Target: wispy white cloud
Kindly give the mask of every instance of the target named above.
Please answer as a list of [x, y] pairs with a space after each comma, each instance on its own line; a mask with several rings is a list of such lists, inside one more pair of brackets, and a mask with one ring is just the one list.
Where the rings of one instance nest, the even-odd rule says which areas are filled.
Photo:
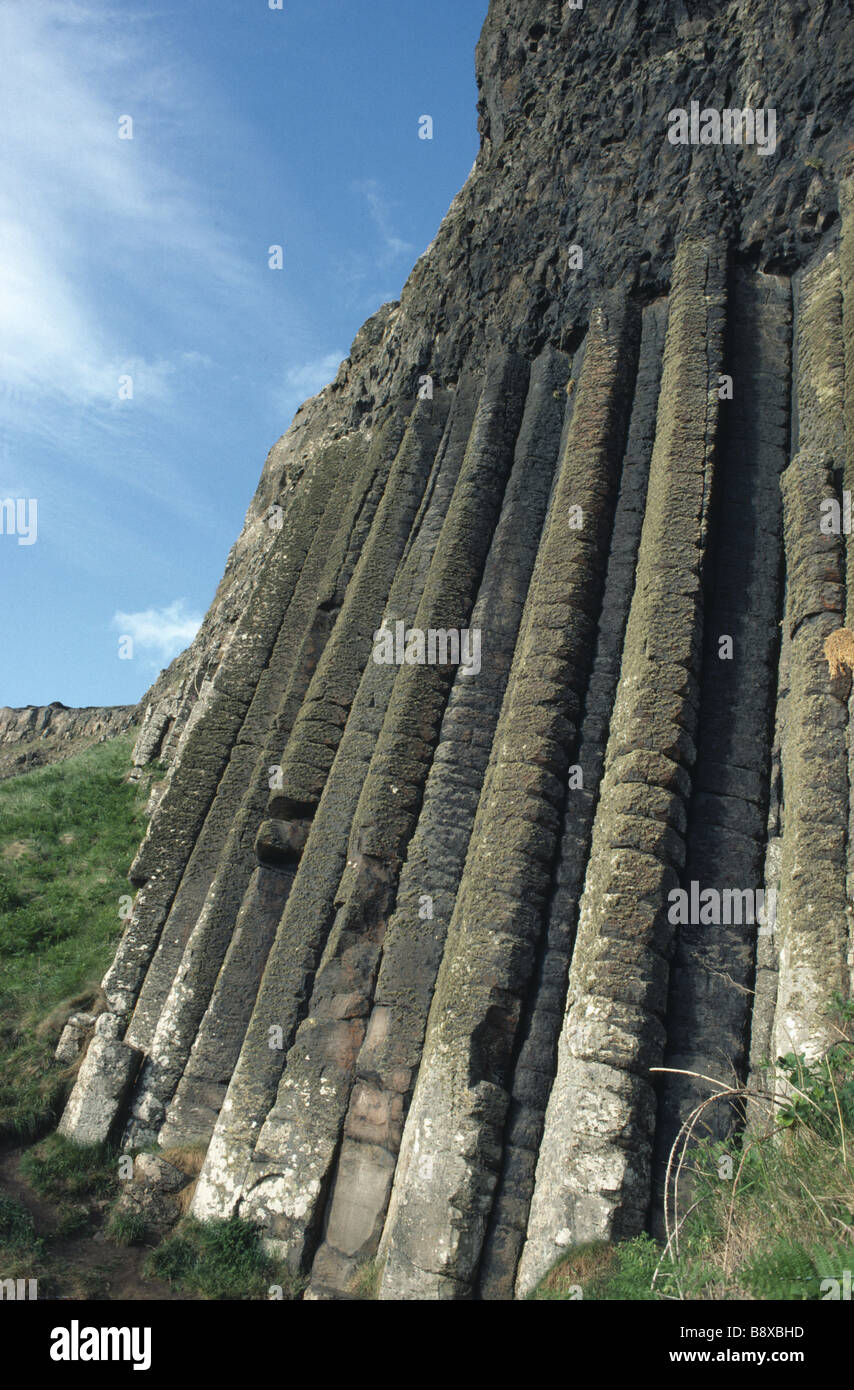
[[285, 375], [288, 385], [309, 395], [313, 395], [334, 379], [345, 354], [338, 352], [333, 352], [322, 357], [289, 369]]
[[193, 640], [201, 624], [201, 616], [187, 611], [186, 600], [179, 599], [161, 608], [152, 608], [132, 613], [116, 611], [110, 626], [124, 636], [129, 636], [133, 639], [134, 648], [151, 657], [150, 664], [154, 666], [169, 662]]
[[[5, 0], [0, 10], [0, 50], [5, 54], [0, 115], [3, 128], [3, 176], [0, 185], [0, 366], [8, 405], [49, 402], [113, 409], [118, 399], [117, 377], [131, 372], [150, 401], [165, 399], [174, 365], [155, 352], [140, 352], [132, 320], [157, 289], [156, 266], [239, 289], [248, 275], [235, 248], [207, 214], [204, 198], [175, 164], [156, 152], [180, 123], [187, 98], [176, 73], [149, 49], [144, 24], [106, 0]], [[119, 116], [136, 113], [133, 140], [119, 138]]]
[[285, 373], [283, 383], [275, 389], [274, 395], [276, 408], [289, 418], [306, 399], [314, 395], [335, 378], [341, 363], [346, 355], [342, 352], [333, 352], [320, 357], [312, 359], [288, 369]]
[[382, 265], [387, 265], [404, 256], [410, 256], [415, 252], [415, 247], [398, 236], [393, 227], [393, 207], [383, 193], [379, 183], [375, 178], [355, 183], [354, 187], [366, 200], [370, 214], [379, 235], [381, 244], [380, 256]]

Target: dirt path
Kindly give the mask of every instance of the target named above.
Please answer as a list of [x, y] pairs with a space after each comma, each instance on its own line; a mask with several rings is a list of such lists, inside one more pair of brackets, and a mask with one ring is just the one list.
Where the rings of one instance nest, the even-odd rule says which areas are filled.
[[44, 1253], [41, 1263], [45, 1276], [41, 1281], [49, 1290], [48, 1297], [58, 1299], [161, 1301], [184, 1301], [184, 1295], [174, 1294], [166, 1283], [145, 1276], [143, 1270], [149, 1247], [121, 1247], [107, 1240], [102, 1229], [108, 1204], [90, 1200], [80, 1204], [88, 1207], [90, 1219], [84, 1232], [67, 1238], [57, 1234], [62, 1215], [51, 1202], [37, 1194], [19, 1171], [24, 1148], [14, 1148], [0, 1154], [0, 1190], [22, 1203], [32, 1215], [37, 1235], [44, 1240]]

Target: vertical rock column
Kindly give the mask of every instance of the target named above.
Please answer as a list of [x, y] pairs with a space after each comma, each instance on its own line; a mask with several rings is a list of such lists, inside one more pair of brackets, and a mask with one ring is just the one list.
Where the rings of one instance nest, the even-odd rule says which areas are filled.
[[[393, 908], [401, 864], [418, 816], [455, 668], [451, 663], [402, 664], [355, 812], [349, 839], [347, 863], [336, 898], [337, 912], [316, 976], [307, 1015], [297, 1031], [274, 1103], [258, 1137], [241, 1213], [263, 1223], [270, 1237], [294, 1265], [301, 1265], [312, 1249], [353, 1080], [353, 1067], [364, 1036], [386, 924]], [[502, 353], [489, 371], [469, 445], [413, 626], [421, 634], [437, 629], [459, 631], [469, 624], [511, 468], [528, 385], [529, 365], [514, 353]]]
[[[466, 1297], [472, 1290], [499, 1162], [513, 1050], [522, 1004], [531, 978], [558, 843], [567, 769], [574, 749], [599, 612], [638, 349], [639, 314], [617, 298], [595, 311], [587, 341], [576, 405], [546, 527], [533, 574], [521, 630], [430, 1015], [421, 1066], [406, 1127], [380, 1254], [384, 1261], [382, 1298]], [[583, 525], [573, 530], [570, 507], [582, 508]]]
[[524, 604], [561, 448], [562, 421], [571, 413], [575, 395], [565, 393], [570, 364], [565, 355], [549, 349], [535, 361], [513, 468], [470, 625], [482, 633], [481, 669], [477, 675], [458, 673], [450, 695], [415, 834], [409, 844], [393, 914], [384, 937], [382, 959], [370, 1017], [358, 1060], [325, 1224], [324, 1241], [312, 1265], [312, 1293], [322, 1295], [346, 1289], [358, 1265], [375, 1255], [392, 1181], [405, 1112], [417, 1074], [427, 1017], [514, 651]]
[[[842, 489], [854, 499], [854, 178], [849, 178], [840, 184], [840, 207], [842, 215], [840, 258], [842, 293], [845, 455], [842, 482]], [[847, 865], [847, 895], [849, 906], [849, 940], [848, 944], [849, 992], [854, 996], [854, 917], [850, 908], [854, 899], [854, 802], [850, 798]], [[854, 534], [849, 533], [846, 538], [846, 626], [854, 632]], [[854, 689], [849, 699], [848, 745], [848, 770], [849, 792], [854, 785]]]
[[[776, 692], [775, 726], [772, 746], [763, 880], [767, 902], [779, 903], [783, 832], [782, 750], [786, 739], [790, 670], [790, 644], [783, 622]], [[764, 1092], [767, 1082], [767, 1069], [773, 1053], [773, 1034], [779, 973], [778, 933], [776, 929], [759, 935], [757, 943], [750, 1030], [749, 1069], [747, 1079], [748, 1091]], [[754, 1095], [747, 1103], [747, 1121], [751, 1127], [763, 1131], [767, 1130], [770, 1119], [767, 1104]]]
[[[332, 922], [337, 891], [346, 862], [350, 826], [390, 700], [398, 668], [373, 662], [366, 650], [364, 671], [337, 753], [311, 824], [284, 913], [279, 922], [247, 1030], [243, 1039], [195, 1194], [193, 1213], [202, 1218], [230, 1214], [241, 1195], [257, 1134], [274, 1100], [295, 1027], [305, 1012], [315, 971]], [[482, 378], [466, 372], [456, 387], [444, 436], [389, 597], [384, 617], [390, 625], [415, 611], [422, 596], [463, 460], [482, 389]], [[271, 1046], [270, 1028], [281, 1028], [281, 1046]], [[233, 1056], [233, 1043], [229, 1040], [227, 1066]], [[304, 782], [294, 788], [302, 798]]]
[[[237, 1058], [268, 950], [298, 865], [310, 825], [310, 804], [297, 819], [263, 821], [270, 763], [281, 766], [283, 787], [291, 787], [292, 758], [306, 760], [306, 742], [315, 749], [318, 735], [305, 734], [304, 711], [312, 711], [311, 728], [324, 730], [323, 749], [315, 754], [316, 792], [318, 801], [359, 685], [358, 655], [374, 628], [377, 610], [385, 604], [433, 464], [449, 405], [448, 393], [440, 393], [433, 402], [418, 404], [390, 473], [368, 537], [352, 574], [338, 572], [331, 583], [332, 602], [344, 600], [282, 754], [271, 745], [257, 766], [240, 815], [246, 829], [234, 828], [220, 872], [235, 897], [234, 879], [242, 899], [236, 925], [209, 1004], [161, 1136], [163, 1144], [186, 1143], [209, 1137], [226, 1085]], [[256, 865], [254, 844], [257, 831], [261, 863]], [[281, 737], [288, 736], [281, 717], [277, 721]], [[281, 884], [277, 895], [268, 888], [270, 881]], [[210, 954], [200, 942], [199, 954]]]
[[774, 1057], [793, 1052], [815, 1057], [832, 1037], [824, 1011], [834, 993], [847, 990], [847, 904], [845, 882], [848, 818], [848, 784], [845, 740], [850, 677], [844, 674], [831, 680], [823, 649], [826, 636], [841, 625], [844, 608], [844, 548], [841, 536], [820, 532], [821, 502], [836, 495], [829, 454], [801, 450], [782, 477], [787, 575], [786, 627], [790, 643], [790, 677], [787, 736], [783, 748], [784, 827], [778, 921], [779, 979], [773, 1038]]
[[722, 361], [726, 272], [723, 247], [689, 238], [680, 245], [675, 261], [656, 434], [636, 579], [568, 991], [566, 1018], [559, 1045], [557, 1074], [549, 1100], [517, 1290], [524, 1295], [570, 1245], [634, 1234], [643, 1227], [649, 1201], [656, 1093], [648, 1070], [663, 1059], [669, 959], [673, 934], [666, 901], [684, 861], [690, 771], [695, 758], [702, 634], [702, 588], [717, 431], [719, 373]]
[[[682, 886], [690, 897], [692, 887], [739, 893], [733, 922], [679, 925], [671, 973], [665, 1066], [732, 1081], [745, 1076], [757, 943], [774, 930], [773, 907], [766, 903], [764, 924], [754, 920], [746, 905], [760, 900], [740, 896], [763, 891], [782, 588], [782, 509], [779, 480], [788, 458], [791, 295], [788, 281], [740, 270], [733, 275], [728, 313], [726, 370], [733, 382], [733, 397], [721, 405], [721, 445], [715, 492], [711, 577], [707, 599], [698, 756], [689, 816], [686, 863]], [[714, 1088], [685, 1075], [668, 1074], [661, 1077], [656, 1145], [662, 1178], [672, 1145], [689, 1112]], [[720, 1102], [706, 1111], [703, 1131], [723, 1138], [738, 1119], [734, 1111]]]
[[837, 482], [845, 461], [845, 371], [842, 273], [839, 255], [833, 251], [796, 279], [797, 299], [796, 373], [797, 453], [783, 477], [784, 533], [786, 561], [786, 607], [784, 629], [789, 671], [785, 737], [782, 744], [783, 828], [777, 941], [779, 961], [778, 989], [772, 1036], [773, 1058], [793, 1051], [815, 1056], [830, 1038], [825, 1010], [833, 993], [849, 983], [846, 872], [849, 809], [847, 676], [831, 680], [823, 649], [825, 637], [844, 624], [846, 608], [846, 551], [842, 535], [822, 532], [822, 501], [838, 499]]
[[667, 316], [666, 300], [644, 308], [636, 389], [616, 511], [593, 670], [586, 698], [578, 754], [581, 782], [573, 774], [568, 785], [561, 850], [542, 953], [534, 979], [515, 1066], [500, 1179], [480, 1269], [480, 1297], [492, 1299], [512, 1299], [519, 1256], [525, 1236], [545, 1112], [555, 1072], [557, 1043], [564, 1014], [568, 973], [596, 803], [602, 772], [627, 620], [632, 597], [654, 437]]

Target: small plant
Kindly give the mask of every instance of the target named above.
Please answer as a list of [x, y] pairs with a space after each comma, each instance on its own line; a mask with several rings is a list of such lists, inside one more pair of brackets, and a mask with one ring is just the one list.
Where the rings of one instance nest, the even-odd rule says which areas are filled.
[[778, 1065], [791, 1094], [779, 1104], [775, 1118], [778, 1126], [786, 1128], [802, 1125], [828, 1139], [840, 1134], [844, 1141], [846, 1130], [854, 1130], [854, 1043], [849, 1036], [850, 1026], [854, 1017], [854, 1002], [835, 996], [828, 1011], [834, 1019], [838, 1037], [819, 1059], [807, 1065], [803, 1057], [791, 1053], [778, 1059]]
[[854, 1128], [854, 1070], [851, 1066], [850, 1047], [838, 1045], [813, 1064], [806, 1064], [803, 1058], [791, 1053], [778, 1059], [778, 1065], [791, 1089], [791, 1096], [779, 1105], [775, 1117], [778, 1126], [785, 1128], [801, 1125], [830, 1138], [840, 1124], [845, 1128]]
[[91, 1217], [88, 1210], [84, 1205], [76, 1204], [65, 1209], [59, 1217], [55, 1233], [57, 1238], [63, 1240], [73, 1238], [80, 1235], [90, 1227]]
[[[674, 1144], [668, 1167], [666, 1217], [668, 1241], [654, 1283], [681, 1298], [747, 1298], [800, 1300], [820, 1298], [821, 1280], [838, 1278], [854, 1261], [854, 1086], [854, 1005], [835, 997], [828, 1010], [837, 1038], [815, 1062], [791, 1052], [767, 1069], [767, 1083], [750, 1088], [724, 1082], [692, 1111]], [[752, 1125], [726, 1144], [696, 1138], [696, 1131], [710, 1109], [721, 1102], [740, 1110], [750, 1105]]]
[[138, 1212], [117, 1208], [112, 1211], [107, 1226], [107, 1237], [117, 1245], [128, 1247], [143, 1244], [147, 1233], [144, 1217]]
[[808, 1251], [796, 1241], [782, 1238], [768, 1248], [762, 1248], [741, 1267], [740, 1282], [755, 1298], [801, 1301], [818, 1299], [821, 1278]]
[[619, 1300], [646, 1301], [656, 1300], [658, 1294], [652, 1283], [661, 1253], [659, 1245], [647, 1234], [642, 1234], [617, 1246], [618, 1257], [613, 1269], [603, 1282], [599, 1290], [594, 1292], [594, 1296], [600, 1300], [615, 1301]]
[[350, 1291], [356, 1299], [366, 1300], [377, 1300], [382, 1273], [382, 1267], [378, 1261], [372, 1260], [362, 1265], [355, 1273], [350, 1284]]

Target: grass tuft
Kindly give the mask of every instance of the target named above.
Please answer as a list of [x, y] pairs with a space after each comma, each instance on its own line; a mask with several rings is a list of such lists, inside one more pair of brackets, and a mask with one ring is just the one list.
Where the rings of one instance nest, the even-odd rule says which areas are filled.
[[176, 1290], [198, 1298], [214, 1300], [269, 1299], [271, 1286], [281, 1287], [285, 1299], [297, 1298], [302, 1288], [284, 1263], [267, 1255], [257, 1228], [235, 1215], [227, 1219], [203, 1223], [192, 1217], [185, 1217], [176, 1230], [149, 1257], [148, 1270], [150, 1274], [167, 1282]]
[[98, 1199], [108, 1197], [115, 1192], [119, 1182], [116, 1151], [108, 1145], [79, 1145], [62, 1135], [53, 1134], [23, 1155], [20, 1166], [21, 1173], [39, 1195], [55, 1200], [87, 1198]]
[[113, 1209], [107, 1223], [106, 1232], [109, 1239], [118, 1245], [127, 1247], [142, 1244], [146, 1238], [147, 1230], [144, 1217], [138, 1212]]

